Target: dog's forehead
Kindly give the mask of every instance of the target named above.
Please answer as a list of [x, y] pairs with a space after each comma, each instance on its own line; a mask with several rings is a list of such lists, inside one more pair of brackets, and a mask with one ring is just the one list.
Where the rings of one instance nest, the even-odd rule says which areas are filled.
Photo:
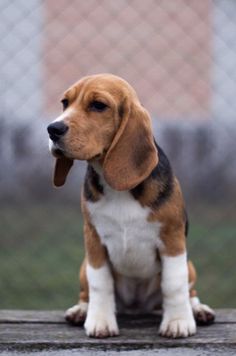
[[108, 93], [116, 97], [120, 98], [124, 96], [131, 95], [136, 96], [136, 93], [132, 87], [123, 79], [117, 76], [109, 74], [101, 74], [95, 75], [85, 77], [81, 79], [77, 82], [72, 85], [64, 94], [65, 97], [69, 97], [72, 100], [76, 98], [81, 92], [81, 91], [86, 92], [98, 92], [100, 91], [104, 93]]

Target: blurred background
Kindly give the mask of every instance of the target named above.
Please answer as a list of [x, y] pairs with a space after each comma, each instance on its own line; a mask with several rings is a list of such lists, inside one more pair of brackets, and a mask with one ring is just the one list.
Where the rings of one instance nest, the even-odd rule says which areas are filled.
[[214, 307], [236, 307], [235, 251], [236, 247], [236, 163], [235, 159], [236, 119], [236, 0], [145, 0], [121, 0], [117, 1], [75, 0], [0, 0], [0, 163], [0, 308], [45, 309], [67, 308], [76, 302], [79, 289], [77, 274], [83, 254], [83, 240], [80, 207], [80, 187], [86, 167], [85, 162], [77, 162], [64, 187], [57, 190], [52, 187], [52, 171], [54, 162], [48, 151], [47, 124], [61, 112], [60, 98], [64, 90], [84, 75], [105, 72], [110, 72], [121, 76], [134, 86], [142, 103], [151, 113], [156, 140], [168, 155], [183, 188], [190, 219], [190, 231], [188, 239], [189, 255], [197, 267], [199, 276], [197, 287], [204, 302]]

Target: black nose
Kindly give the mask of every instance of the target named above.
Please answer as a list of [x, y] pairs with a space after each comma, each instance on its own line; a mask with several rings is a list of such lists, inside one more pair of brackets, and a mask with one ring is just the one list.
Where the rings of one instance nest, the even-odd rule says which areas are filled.
[[61, 137], [62, 136], [67, 132], [68, 128], [69, 127], [62, 122], [63, 121], [59, 121], [51, 124], [47, 127], [47, 130], [49, 134], [50, 139], [53, 141], [58, 141]]

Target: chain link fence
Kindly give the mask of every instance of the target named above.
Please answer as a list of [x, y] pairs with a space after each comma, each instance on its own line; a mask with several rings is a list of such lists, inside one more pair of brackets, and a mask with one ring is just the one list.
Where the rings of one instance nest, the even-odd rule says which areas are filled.
[[236, 224], [235, 220], [236, 178], [235, 144], [236, 140], [236, 64], [236, 4], [234, 0], [146, 0], [95, 1], [67, 0], [0, 0], [0, 96], [1, 102], [0, 125], [0, 193], [1, 205], [0, 224], [1, 228], [0, 241], [0, 287], [1, 291], [0, 308], [65, 308], [76, 301], [78, 289], [77, 271], [83, 255], [82, 226], [79, 204], [79, 190], [85, 170], [85, 163], [78, 163], [63, 190], [55, 191], [51, 186], [52, 159], [48, 152], [46, 125], [61, 112], [60, 97], [65, 89], [84, 75], [105, 72], [111, 72], [124, 78], [135, 88], [143, 104], [152, 115], [155, 138], [167, 153], [181, 182], [190, 212], [190, 234], [188, 242], [190, 254], [199, 271], [198, 288], [203, 299], [216, 307], [235, 306], [235, 281], [234, 268]]

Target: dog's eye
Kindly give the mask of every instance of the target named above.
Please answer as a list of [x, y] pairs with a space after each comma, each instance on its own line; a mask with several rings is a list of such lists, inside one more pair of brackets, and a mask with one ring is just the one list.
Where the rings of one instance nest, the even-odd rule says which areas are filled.
[[69, 103], [68, 99], [64, 98], [66, 99], [62, 99], [61, 102], [63, 106], [63, 110], [66, 110], [69, 105]]
[[102, 112], [106, 110], [108, 107], [108, 105], [100, 101], [95, 101], [91, 102], [89, 106], [89, 110], [98, 112]]

